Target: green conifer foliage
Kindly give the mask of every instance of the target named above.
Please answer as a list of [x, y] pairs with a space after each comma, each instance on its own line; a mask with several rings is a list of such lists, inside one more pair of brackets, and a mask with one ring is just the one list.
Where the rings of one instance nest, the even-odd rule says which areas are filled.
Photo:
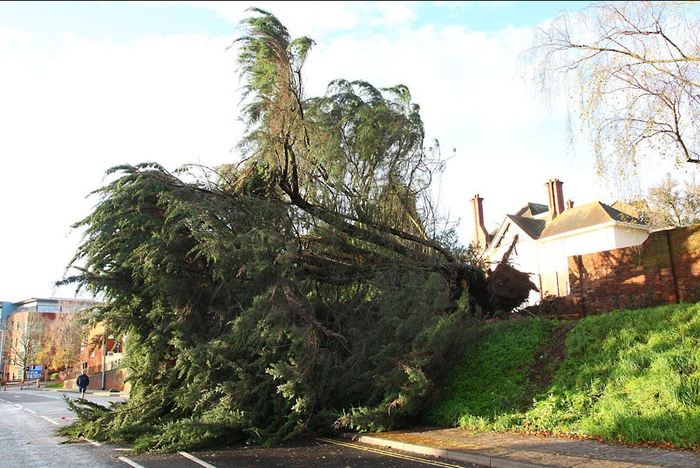
[[132, 387], [129, 401], [109, 409], [71, 404], [81, 418], [63, 433], [132, 444], [137, 450], [168, 451], [238, 442], [271, 443], [306, 434], [351, 428], [361, 430], [396, 427], [416, 415], [431, 396], [435, 374], [442, 365], [470, 307], [488, 309], [488, 303], [477, 295], [486, 283], [485, 272], [454, 245], [436, 239], [451, 239], [449, 231], [441, 230], [428, 201], [432, 174], [440, 169], [439, 159], [424, 147], [423, 123], [406, 87], [400, 86], [381, 91], [364, 82], [333, 81], [326, 96], [307, 100], [302, 93], [301, 66], [313, 42], [309, 39], [290, 40], [284, 27], [268, 12], [252, 10], [255, 15], [244, 21], [249, 33], [241, 38], [239, 65], [248, 82], [246, 116], [249, 131], [241, 145], [241, 162], [206, 172], [203, 167], [172, 174], [154, 162], [109, 169], [112, 180], [94, 193], [101, 198], [91, 215], [75, 225], [86, 232], [72, 265], [77, 273], [63, 280], [103, 297], [106, 304], [97, 315], [127, 339], [125, 364]]

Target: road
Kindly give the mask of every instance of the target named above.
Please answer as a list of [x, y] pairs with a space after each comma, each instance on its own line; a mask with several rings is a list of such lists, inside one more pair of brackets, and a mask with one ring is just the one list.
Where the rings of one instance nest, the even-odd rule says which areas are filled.
[[7, 391], [0, 392], [0, 461], [1, 467], [36, 468], [45, 468], [51, 466], [106, 468], [110, 467], [125, 466], [104, 450], [94, 450], [95, 446], [89, 443], [63, 444], [64, 439], [56, 435], [57, 428], [72, 422], [77, 418], [67, 407], [62, 397], [62, 393], [46, 392], [34, 390], [11, 390], [9, 386]]
[[[240, 446], [231, 448], [167, 454], [135, 454], [126, 447], [115, 445], [105, 445], [90, 441], [68, 444], [56, 432], [59, 427], [75, 421], [76, 417], [67, 407], [63, 398], [64, 393], [31, 389], [19, 390], [8, 387], [7, 391], [0, 392], [0, 466], [24, 468], [80, 468], [84, 467], [97, 468], [198, 468], [202, 467], [213, 468], [309, 468], [349, 468], [372, 467], [397, 468], [419, 468], [434, 467], [453, 468], [476, 467], [470, 464], [454, 462], [356, 443], [345, 439], [320, 437], [268, 448]], [[99, 394], [87, 394], [87, 399], [103, 405], [119, 400], [118, 396]], [[78, 393], [65, 393], [71, 398], [76, 398]]]

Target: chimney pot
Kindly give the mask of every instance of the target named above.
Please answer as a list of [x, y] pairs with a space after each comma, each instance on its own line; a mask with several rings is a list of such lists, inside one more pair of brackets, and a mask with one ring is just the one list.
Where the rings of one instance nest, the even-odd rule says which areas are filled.
[[556, 178], [554, 180], [550, 179], [546, 184], [548, 196], [548, 209], [549, 211], [548, 216], [549, 220], [552, 220], [564, 211], [564, 199], [562, 186], [563, 182]]

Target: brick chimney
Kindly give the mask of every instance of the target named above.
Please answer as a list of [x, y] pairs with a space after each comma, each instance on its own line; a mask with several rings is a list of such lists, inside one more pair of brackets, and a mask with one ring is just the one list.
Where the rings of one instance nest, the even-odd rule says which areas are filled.
[[566, 209], [570, 209], [573, 208], [574, 204], [575, 203], [571, 200], [568, 200], [566, 203]]
[[558, 179], [550, 180], [546, 184], [548, 196], [548, 207], [549, 211], [547, 219], [552, 220], [564, 211], [564, 200], [562, 187], [563, 183]]
[[472, 203], [474, 218], [474, 230], [473, 243], [484, 249], [485, 249], [489, 241], [489, 235], [484, 225], [483, 204], [483, 199], [477, 193], [472, 199]]

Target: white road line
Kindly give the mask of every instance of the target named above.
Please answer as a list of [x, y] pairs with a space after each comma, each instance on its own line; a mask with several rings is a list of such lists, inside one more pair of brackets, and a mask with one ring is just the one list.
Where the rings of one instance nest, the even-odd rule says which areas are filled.
[[32, 413], [32, 414], [36, 414], [36, 411], [32, 410], [28, 408], [25, 408], [25, 410]]
[[145, 468], [145, 467], [124, 457], [118, 457], [118, 459], [127, 464], [135, 468]]
[[184, 457], [189, 459], [202, 466], [208, 468], [216, 468], [215, 466], [208, 463], [195, 457], [192, 455], [186, 452], [181, 452], [181, 451], [177, 453]]
[[86, 441], [94, 446], [98, 447], [102, 446], [102, 444], [98, 442], [90, 440], [90, 439], [85, 438]]
[[19, 409], [23, 409], [23, 406], [16, 404], [13, 405], [15, 406]]
[[59, 423], [52, 420], [44, 416], [39, 416], [42, 418], [46, 420], [55, 425], [59, 425]]

